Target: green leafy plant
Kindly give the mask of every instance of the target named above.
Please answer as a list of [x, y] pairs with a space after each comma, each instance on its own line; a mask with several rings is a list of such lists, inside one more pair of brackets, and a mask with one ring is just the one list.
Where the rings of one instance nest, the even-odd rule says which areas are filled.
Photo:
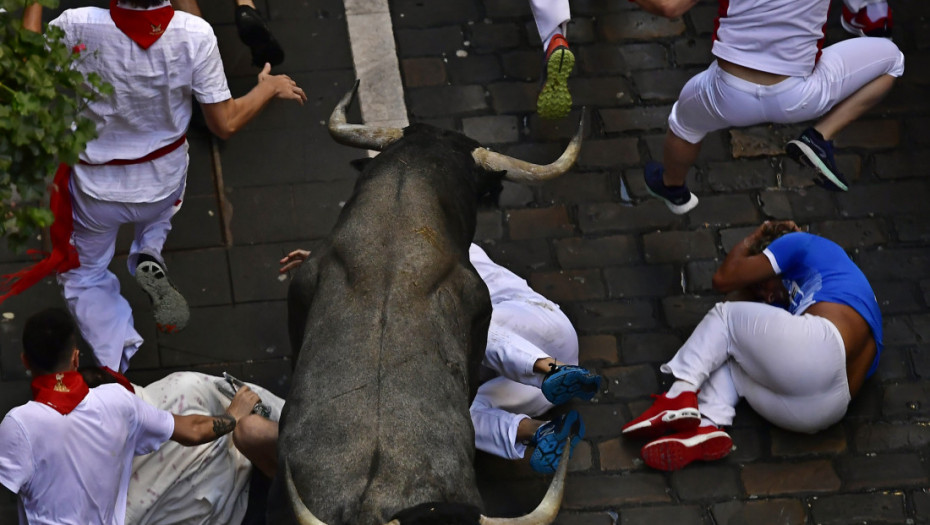
[[[96, 136], [94, 122], [80, 115], [87, 101], [112, 92], [112, 88], [95, 73], [85, 75], [72, 67], [86, 52], [81, 45], [71, 48], [62, 41], [63, 31], [54, 27], [47, 27], [44, 36], [22, 28], [19, 12], [24, 6], [23, 0], [0, 0], [0, 36], [0, 233], [14, 250], [20, 248], [41, 229], [49, 226], [54, 218], [47, 206], [48, 186], [59, 163], [75, 164], [88, 141]], [[56, 8], [59, 0], [37, 0], [45, 8]]]

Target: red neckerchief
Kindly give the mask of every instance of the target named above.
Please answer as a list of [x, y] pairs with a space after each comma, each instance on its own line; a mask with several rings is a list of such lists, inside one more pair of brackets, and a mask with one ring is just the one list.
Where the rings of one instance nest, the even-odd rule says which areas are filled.
[[110, 0], [110, 15], [117, 27], [125, 34], [144, 49], [148, 48], [163, 35], [174, 14], [174, 9], [169, 5], [160, 8], [143, 10], [135, 10], [122, 8], [117, 5], [117, 0]]
[[48, 405], [63, 415], [70, 413], [85, 397], [90, 390], [79, 372], [73, 371], [42, 375], [34, 378], [31, 384], [34, 401]]
[[127, 378], [123, 375], [109, 368], [109, 367], [104, 366], [100, 368], [108, 374], [114, 378], [116, 382], [124, 387], [132, 393], [136, 393], [135, 392], [134, 388]]

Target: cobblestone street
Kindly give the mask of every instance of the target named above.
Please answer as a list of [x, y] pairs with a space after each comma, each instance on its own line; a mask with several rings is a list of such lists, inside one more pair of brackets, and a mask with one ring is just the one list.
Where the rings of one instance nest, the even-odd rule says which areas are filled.
[[[527, 279], [533, 288], [561, 305], [579, 332], [582, 363], [603, 375], [605, 388], [592, 402], [568, 404], [582, 413], [588, 432], [572, 459], [559, 524], [640, 525], [930, 523], [930, 2], [893, 0], [894, 40], [906, 55], [905, 72], [886, 99], [837, 136], [838, 163], [852, 184], [847, 193], [831, 193], [813, 185], [809, 174], [785, 155], [783, 146], [807, 125], [745, 127], [710, 134], [687, 183], [702, 201], [691, 213], [679, 217], [647, 195], [641, 170], [648, 160], [660, 160], [667, 116], [685, 81], [708, 65], [717, 1], [703, 0], [680, 19], [655, 18], [625, 0], [572, 0], [568, 38], [577, 60], [571, 81], [574, 109], [563, 121], [543, 121], [534, 113], [543, 55], [527, 0], [390, 0], [389, 6], [409, 120], [460, 131], [500, 152], [532, 162], [549, 163], [561, 153], [586, 107], [586, 134], [579, 163], [565, 176], [537, 187], [505, 183], [498, 207], [482, 207], [476, 239], [493, 259]], [[324, 124], [332, 109], [356, 78], [344, 6], [340, 0], [256, 0], [288, 55], [276, 72], [290, 74], [309, 94], [305, 107], [275, 101], [244, 130], [225, 143], [196, 122], [189, 133], [191, 162], [186, 199], [165, 249], [167, 268], [193, 308], [189, 328], [174, 336], [157, 333], [147, 298], [126, 270], [125, 257], [133, 232], [123, 231], [112, 266], [135, 312], [135, 326], [146, 339], [127, 376], [143, 385], [180, 369], [232, 374], [285, 396], [291, 372], [285, 299], [288, 281], [277, 274], [278, 259], [296, 247], [312, 249], [329, 231], [353, 187], [357, 172], [348, 162], [365, 154], [332, 142]], [[792, 219], [843, 246], [871, 281], [884, 315], [885, 349], [877, 374], [868, 380], [843, 421], [814, 436], [776, 429], [741, 402], [730, 433], [737, 449], [722, 461], [695, 464], [675, 473], [660, 473], [643, 465], [638, 444], [620, 438], [620, 427], [643, 410], [670, 384], [659, 371], [721, 295], [711, 290], [711, 277], [727, 251], [765, 219]], [[0, 411], [5, 412], [29, 399], [29, 383], [20, 361], [22, 324], [28, 315], [48, 305], [63, 304], [57, 284], [49, 279], [0, 306]], [[478, 469], [486, 515], [511, 516], [533, 509], [550, 479], [533, 473], [527, 460], [512, 462], [478, 453]], [[205, 18], [215, 26], [234, 97], [243, 95], [256, 81], [248, 50], [237, 39], [230, 0], [201, 0]], [[827, 28], [827, 45], [850, 36], [839, 25], [840, 2], [834, 2]], [[11, 253], [0, 247], [0, 273], [19, 270], [30, 257]], [[0, 500], [0, 524], [17, 522], [15, 500]], [[87, 3], [67, 0], [63, 8]]]

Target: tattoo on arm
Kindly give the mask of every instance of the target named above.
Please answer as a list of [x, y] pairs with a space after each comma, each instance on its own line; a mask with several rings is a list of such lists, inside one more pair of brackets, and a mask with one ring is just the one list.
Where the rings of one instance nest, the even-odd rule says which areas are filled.
[[232, 432], [236, 425], [236, 421], [234, 417], [229, 414], [223, 414], [213, 418], [213, 428], [214, 434], [218, 437]]

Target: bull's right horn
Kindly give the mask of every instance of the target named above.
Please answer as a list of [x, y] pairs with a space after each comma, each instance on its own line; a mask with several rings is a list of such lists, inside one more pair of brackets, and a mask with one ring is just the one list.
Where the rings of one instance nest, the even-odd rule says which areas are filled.
[[302, 501], [294, 483], [288, 462], [285, 459], [285, 465], [287, 490], [292, 509], [300, 525], [327, 525], [315, 517]]
[[490, 518], [482, 515], [479, 524], [484, 525], [547, 525], [553, 522], [558, 514], [564, 491], [564, 484], [570, 457], [570, 444], [571, 436], [566, 441], [559, 466], [545, 496], [538, 506], [529, 514], [514, 518]]
[[577, 131], [573, 138], [561, 156], [555, 161], [547, 165], [539, 165], [527, 162], [482, 148], [475, 149], [471, 154], [478, 165], [490, 171], [507, 171], [505, 178], [515, 182], [539, 182], [555, 178], [568, 171], [576, 160], [580, 151], [585, 117], [583, 108]]
[[334, 109], [329, 119], [328, 128], [331, 135], [337, 142], [349, 146], [380, 151], [403, 136], [403, 130], [399, 128], [380, 127], [351, 124], [346, 124], [346, 109], [355, 95], [359, 85], [359, 80], [356, 80], [352, 89], [346, 93]]

